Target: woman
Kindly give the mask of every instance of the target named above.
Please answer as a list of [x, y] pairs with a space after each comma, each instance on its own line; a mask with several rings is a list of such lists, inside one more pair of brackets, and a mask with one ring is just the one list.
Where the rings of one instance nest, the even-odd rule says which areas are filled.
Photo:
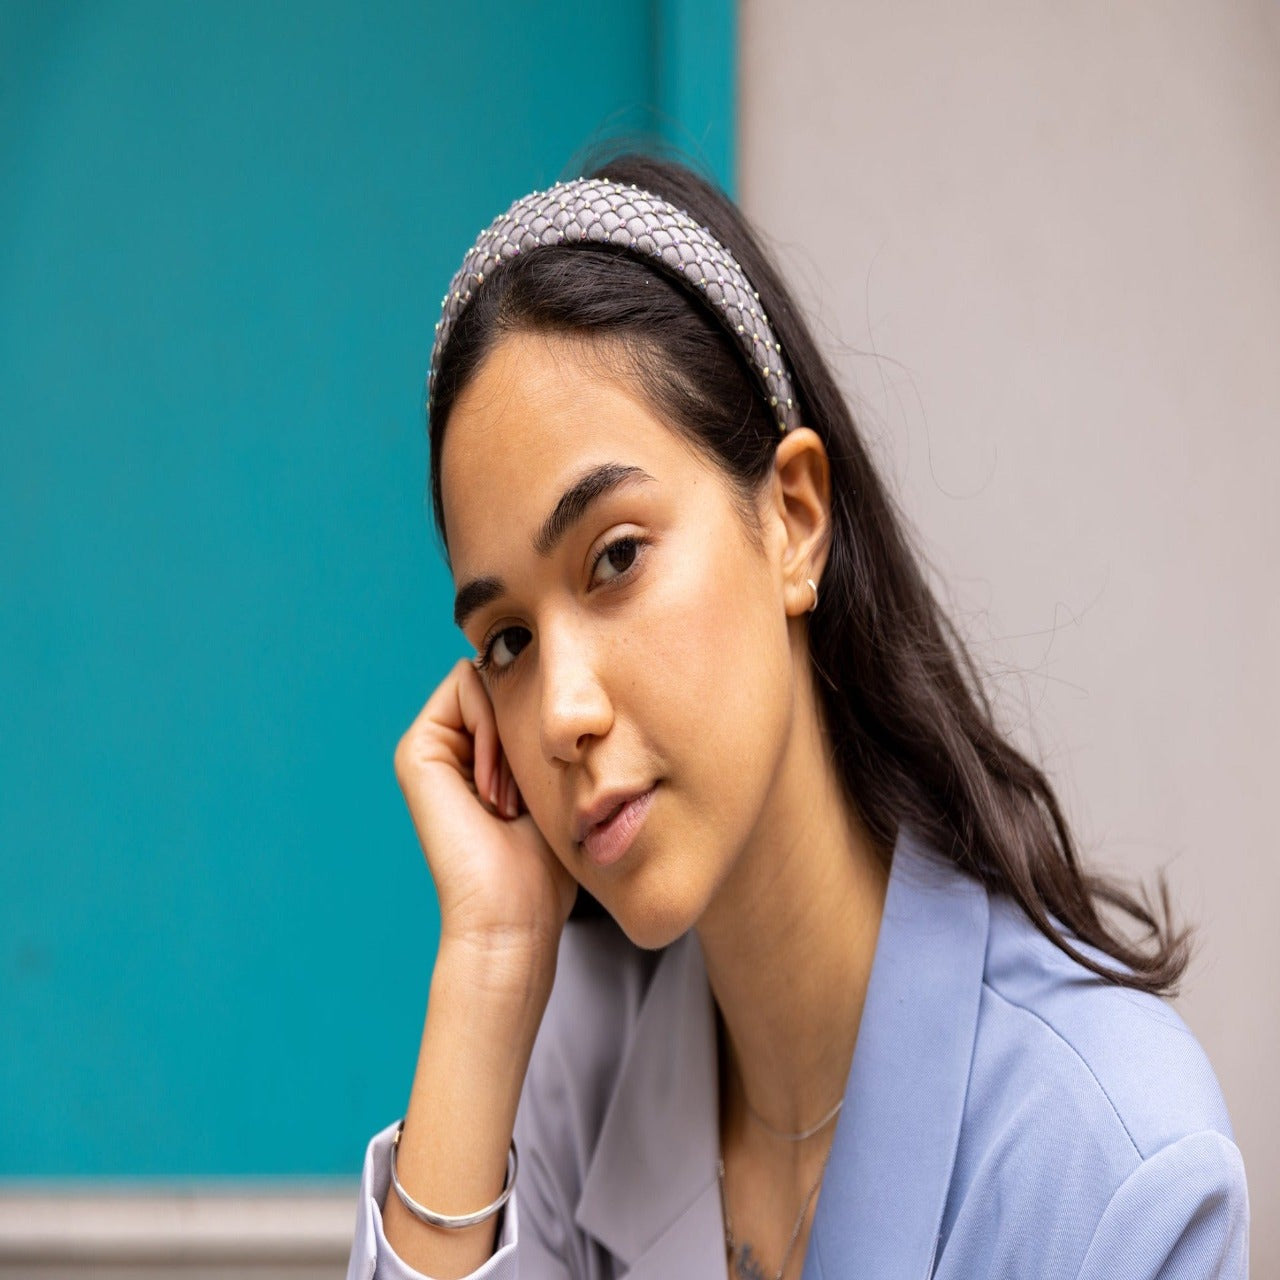
[[[351, 1277], [877, 1277], [1232, 1277], [1246, 1274], [1248, 1206], [1244, 1170], [1218, 1085], [1199, 1045], [1165, 1001], [1188, 965], [1189, 936], [1139, 901], [1081, 866], [1050, 784], [998, 731], [974, 668], [930, 592], [852, 418], [794, 303], [734, 206], [677, 164], [627, 155], [587, 177], [520, 200], [478, 239], [447, 294], [432, 359], [429, 402], [433, 504], [456, 589], [455, 619], [478, 652], [449, 671], [397, 747], [394, 766], [439, 894], [442, 928], [421, 1051], [404, 1121], [373, 1137], [366, 1159]], [[1100, 903], [1125, 910], [1148, 930], [1143, 948], [1099, 914]]]

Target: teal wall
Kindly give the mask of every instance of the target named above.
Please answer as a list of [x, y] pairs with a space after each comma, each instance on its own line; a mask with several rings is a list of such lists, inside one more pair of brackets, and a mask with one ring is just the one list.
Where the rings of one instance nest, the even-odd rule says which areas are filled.
[[733, 4], [627, 0], [608, 3], [13, 3], [0, 3], [0, 1176], [355, 1175], [369, 1134], [401, 1113], [411, 1078], [439, 924], [431, 884], [392, 772], [394, 744], [464, 643], [449, 619], [450, 585], [429, 527], [422, 389], [439, 296], [473, 234], [516, 195], [552, 180], [591, 137], [647, 119], [733, 184]]

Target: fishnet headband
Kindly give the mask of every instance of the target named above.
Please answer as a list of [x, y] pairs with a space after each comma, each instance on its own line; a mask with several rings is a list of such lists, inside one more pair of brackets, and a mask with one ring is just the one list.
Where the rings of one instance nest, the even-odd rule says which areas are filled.
[[633, 185], [625, 186], [604, 180], [578, 178], [522, 197], [483, 231], [462, 262], [442, 302], [442, 318], [437, 322], [428, 383], [428, 406], [432, 403], [440, 358], [459, 315], [485, 280], [510, 259], [541, 246], [581, 243], [615, 245], [657, 265], [701, 296], [741, 348], [783, 432], [800, 423], [798, 405], [779, 342], [745, 273], [730, 252], [680, 208]]

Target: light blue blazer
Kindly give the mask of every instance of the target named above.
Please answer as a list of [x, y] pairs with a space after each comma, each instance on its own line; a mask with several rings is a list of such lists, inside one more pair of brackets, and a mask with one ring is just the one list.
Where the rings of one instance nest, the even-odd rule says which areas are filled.
[[[1203, 1050], [1173, 1008], [1156, 997], [1104, 984], [1046, 940], [1013, 903], [934, 856], [905, 830], [898, 838], [864, 1011], [804, 1261], [803, 1280], [1175, 1280], [1247, 1277], [1249, 1208], [1245, 1172], [1218, 1084]], [[714, 1009], [697, 935], [692, 930], [662, 952], [639, 951], [608, 919], [567, 924], [552, 995], [534, 1048], [515, 1124], [520, 1170], [491, 1258], [471, 1275], [479, 1280], [725, 1280], [727, 1270], [718, 1176], [718, 1087]], [[390, 1126], [372, 1138], [365, 1159], [349, 1280], [418, 1280], [386, 1243], [380, 1215], [389, 1186]]]

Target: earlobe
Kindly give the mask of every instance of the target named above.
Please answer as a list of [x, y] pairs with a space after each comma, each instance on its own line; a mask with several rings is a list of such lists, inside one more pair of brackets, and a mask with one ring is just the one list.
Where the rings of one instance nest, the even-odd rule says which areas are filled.
[[825, 563], [827, 538], [830, 526], [830, 466], [826, 451], [820, 437], [811, 428], [794, 428], [778, 445], [775, 462], [777, 489], [781, 518], [786, 530], [786, 543], [781, 567], [786, 578], [804, 583], [808, 576], [819, 577]]
[[812, 576], [806, 576], [803, 580], [788, 582], [787, 593], [786, 613], [788, 617], [797, 617], [803, 614], [811, 614], [816, 611], [819, 598], [818, 584]]

